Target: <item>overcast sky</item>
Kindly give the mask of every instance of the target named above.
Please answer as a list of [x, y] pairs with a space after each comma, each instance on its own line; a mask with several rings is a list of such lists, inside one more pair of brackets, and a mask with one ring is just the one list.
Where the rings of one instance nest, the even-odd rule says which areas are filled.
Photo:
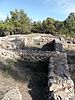
[[5, 19], [8, 14], [9, 16], [9, 13], [10, 11], [16, 9], [14, 8], [19, 9], [23, 9], [28, 15], [28, 16], [34, 20], [42, 20], [47, 18], [48, 17], [52, 17], [57, 20], [65, 20], [66, 18], [69, 14], [69, 13], [74, 12], [75, 12], [75, 0], [0, 0], [0, 19]]

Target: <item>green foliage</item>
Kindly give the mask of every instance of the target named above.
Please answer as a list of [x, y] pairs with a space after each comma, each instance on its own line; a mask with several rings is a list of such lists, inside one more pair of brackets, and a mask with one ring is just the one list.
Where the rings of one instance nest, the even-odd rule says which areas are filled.
[[25, 14], [23, 10], [18, 11], [17, 9], [14, 11], [10, 11], [10, 14], [11, 18], [6, 19], [6, 22], [12, 27], [11, 32], [13, 30], [15, 34], [20, 33], [18, 34], [23, 34], [27, 32], [30, 32], [30, 20], [26, 13]]
[[41, 21], [43, 22], [38, 23], [40, 22], [33, 22], [32, 32], [38, 32], [36, 33], [40, 32], [45, 33], [50, 33], [54, 35], [56, 34], [60, 35], [65, 34], [66, 35], [75, 36], [75, 13], [71, 13], [65, 21], [59, 21], [55, 20], [52, 18], [46, 18], [48, 19]]
[[61, 35], [63, 34], [73, 36], [75, 37], [75, 13], [70, 13], [68, 17], [65, 21], [61, 21], [55, 20], [52, 18], [46, 18], [48, 19], [41, 21], [43, 22], [39, 21], [35, 22], [37, 21], [35, 21], [31, 23], [31, 21], [29, 17], [27, 15], [22, 9], [20, 10], [15, 9], [14, 11], [10, 11], [10, 18], [8, 15], [5, 21], [0, 21], [0, 36], [4, 36], [8, 34], [29, 34], [30, 32], [37, 33], [44, 33], [56, 35], [56, 34]]
[[66, 29], [68, 32], [68, 34], [73, 35], [75, 35], [75, 13], [70, 13], [70, 14], [66, 20], [64, 21], [64, 25]]
[[42, 23], [44, 32], [49, 33], [53, 32], [55, 30], [54, 21], [55, 23], [54, 19], [50, 18], [47, 18], [45, 21], [44, 19]]
[[36, 22], [35, 20], [32, 24], [32, 28], [31, 31], [37, 33], [41, 33], [42, 31], [42, 25], [41, 21]]
[[8, 31], [10, 35], [10, 32], [14, 34], [23, 34], [28, 33], [32, 30], [30, 29], [31, 27], [31, 23], [30, 18], [26, 15], [28, 14], [24, 13], [24, 11], [22, 9], [18, 11], [16, 8], [14, 11], [10, 11], [10, 18], [8, 15], [5, 21], [3, 22], [2, 20], [0, 23], [0, 36], [2, 34], [3, 35], [7, 35], [2, 33], [5, 32], [5, 34], [7, 30]]

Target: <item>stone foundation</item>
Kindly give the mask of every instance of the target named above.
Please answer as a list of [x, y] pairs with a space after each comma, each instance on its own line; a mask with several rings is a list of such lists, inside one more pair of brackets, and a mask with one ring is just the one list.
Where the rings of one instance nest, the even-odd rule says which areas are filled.
[[49, 62], [49, 66], [48, 67], [49, 71], [48, 76], [48, 85], [49, 91], [48, 100], [74, 100], [74, 84], [70, 76], [69, 69], [67, 62], [67, 55], [64, 53], [59, 53], [55, 55], [51, 57], [50, 56]]
[[[64, 53], [63, 47], [61, 43], [62, 42], [57, 39], [56, 40], [53, 36], [53, 38], [46, 36], [40, 35], [42, 36], [36, 37], [37, 36], [32, 37], [31, 35], [31, 38], [27, 36], [25, 37], [15, 36], [11, 37], [11, 35], [8, 39], [8, 37], [4, 38], [1, 39], [0, 48], [0, 58], [3, 59], [19, 59], [24, 60], [27, 65], [31, 65], [34, 66], [32, 65], [34, 62], [35, 69], [37, 67], [38, 70], [38, 71], [42, 71], [40, 70], [44, 69], [44, 63], [46, 64], [45, 61], [47, 61], [49, 63], [48, 68], [48, 85], [46, 86], [47, 88], [46, 100], [74, 100], [74, 84], [70, 76], [69, 69], [67, 62], [67, 55], [68, 54]], [[41, 61], [43, 66], [38, 66]], [[50, 44], [51, 41], [53, 41], [54, 39], [54, 43], [52, 42], [53, 44]], [[35, 49], [33, 49], [33, 47], [34, 45]], [[38, 65], [36, 67], [35, 65], [37, 64]], [[40, 42], [38, 40], [39, 38]], [[41, 68], [39, 69], [38, 69], [39, 67]], [[45, 47], [47, 48], [42, 48]], [[46, 44], [47, 42], [47, 46]], [[44, 70], [42, 70], [44, 71], [46, 70]]]

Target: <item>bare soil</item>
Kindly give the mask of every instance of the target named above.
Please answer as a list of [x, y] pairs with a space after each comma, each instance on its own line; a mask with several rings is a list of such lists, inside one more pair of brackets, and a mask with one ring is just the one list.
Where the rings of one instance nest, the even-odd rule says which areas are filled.
[[5, 65], [4, 61], [0, 61], [0, 100], [4, 97], [4, 94], [12, 88], [16, 87], [17, 86], [18, 86], [22, 95], [23, 99], [24, 100], [45, 100], [45, 76], [46, 78], [45, 72], [40, 72], [36, 71], [31, 68], [27, 66], [26, 66], [24, 61], [18, 61], [14, 62], [9, 60], [8, 59], [6, 64]]

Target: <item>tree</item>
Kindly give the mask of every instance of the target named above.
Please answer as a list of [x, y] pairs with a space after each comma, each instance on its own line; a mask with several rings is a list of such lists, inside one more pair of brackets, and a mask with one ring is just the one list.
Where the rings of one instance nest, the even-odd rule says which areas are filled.
[[64, 31], [65, 29], [63, 21], [55, 21], [55, 33], [60, 34], [64, 34]]
[[71, 34], [75, 35], [75, 13], [70, 13], [68, 17], [64, 22], [64, 27], [65, 25], [66, 30], [68, 30], [68, 34], [73, 35]]
[[45, 20], [43, 20], [42, 24], [43, 28], [43, 32], [46, 33], [50, 33], [54, 32], [55, 28], [54, 24], [55, 20], [52, 18], [48, 18]]
[[48, 33], [48, 34], [50, 33], [54, 35], [56, 34], [60, 35], [64, 34], [68, 35], [73, 36], [75, 37], [75, 13], [70, 13], [68, 17], [69, 18], [65, 18], [67, 19], [63, 21], [59, 21], [52, 19], [54, 18], [46, 18], [48, 19], [41, 21], [43, 22], [39, 21], [35, 22], [37, 21], [35, 21], [31, 23], [31, 20], [30, 19], [24, 11], [25, 10], [20, 9], [22, 10], [19, 10], [15, 9], [14, 11], [10, 11], [10, 18], [8, 15], [5, 21], [0, 21], [0, 36], [3, 36], [7, 34], [7, 33], [9, 34], [13, 34], [11, 33], [16, 34], [25, 34], [30, 32], [41, 33]]
[[31, 21], [30, 20], [26, 13], [24, 13], [24, 11], [22, 9], [18, 11], [16, 8], [15, 11], [10, 11], [10, 19], [8, 16], [6, 20], [7, 28], [8, 30], [13, 31], [15, 34], [20, 33], [18, 34], [23, 34], [31, 31], [30, 28]]
[[38, 22], [34, 21], [32, 24], [32, 27], [31, 31], [35, 33], [42, 33], [43, 29], [42, 31], [42, 25], [41, 21], [36, 21]]

